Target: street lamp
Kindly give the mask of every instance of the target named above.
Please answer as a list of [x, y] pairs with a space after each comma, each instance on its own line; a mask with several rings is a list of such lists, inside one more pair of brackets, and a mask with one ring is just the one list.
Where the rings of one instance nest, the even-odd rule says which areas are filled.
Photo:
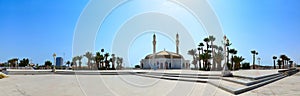
[[260, 68], [260, 62], [261, 58], [259, 57], [257, 58], [259, 67], [257, 68]]
[[228, 55], [229, 57], [228, 49], [230, 48], [227, 48], [231, 45], [228, 38], [225, 36], [224, 35], [224, 39], [223, 37], [224, 41], [223, 44], [224, 42], [224, 47], [225, 51], [224, 54], [226, 55], [223, 55], [227, 57], [227, 61], [225, 58], [225, 62], [226, 61], [223, 67], [222, 74], [223, 78], [224, 77], [232, 76], [232, 72], [231, 74], [230, 69], [229, 71], [227, 66], [229, 59]]
[[56, 72], [55, 66], [56, 62], [55, 58], [56, 60], [56, 54], [54, 52], [53, 57], [54, 59], [53, 70], [51, 71]]

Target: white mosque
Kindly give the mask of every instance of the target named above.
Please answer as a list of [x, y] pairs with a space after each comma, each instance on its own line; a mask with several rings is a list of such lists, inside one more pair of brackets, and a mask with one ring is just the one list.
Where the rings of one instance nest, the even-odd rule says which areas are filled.
[[189, 69], [190, 67], [190, 65], [189, 60], [185, 60], [183, 56], [179, 54], [179, 36], [177, 32], [176, 37], [176, 53], [174, 52], [170, 52], [165, 50], [156, 53], [156, 36], [154, 33], [153, 38], [153, 54], [150, 54], [145, 57], [145, 58], [140, 61], [141, 67], [143, 69]]

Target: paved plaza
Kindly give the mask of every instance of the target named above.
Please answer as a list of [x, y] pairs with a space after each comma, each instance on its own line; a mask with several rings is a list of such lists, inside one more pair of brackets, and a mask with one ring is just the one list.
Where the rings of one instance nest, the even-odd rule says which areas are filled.
[[[232, 96], [233, 94], [229, 92], [223, 90], [208, 83], [190, 82], [183, 81], [179, 80], [170, 80], [146, 77], [138, 75], [133, 74], [113, 75], [84, 75], [79, 72], [91, 72], [89, 73], [98, 72], [129, 72], [166, 73], [173, 74], [171, 73], [190, 74], [200, 74], [216, 76], [221, 74], [217, 71], [203, 71], [181, 70], [155, 70], [123, 70], [121, 71], [78, 71], [74, 72], [78, 75], [68, 74], [46, 74], [10, 75], [9, 78], [0, 79], [1, 96], [188, 96]], [[281, 95], [291, 96], [300, 95], [300, 86], [296, 86], [300, 83], [300, 73], [282, 79], [266, 85], [244, 93], [238, 95], [245, 96], [260, 96]], [[257, 77], [270, 74], [279, 71], [277, 70], [242, 70], [240, 71], [232, 72], [235, 74], [245, 76], [250, 76]], [[66, 72], [72, 72], [71, 70]], [[208, 79], [209, 82], [212, 79]]]

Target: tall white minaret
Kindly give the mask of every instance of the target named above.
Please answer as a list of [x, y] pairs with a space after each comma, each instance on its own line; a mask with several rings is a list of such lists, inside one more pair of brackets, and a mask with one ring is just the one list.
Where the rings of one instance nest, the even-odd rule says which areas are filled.
[[157, 53], [156, 52], [156, 36], [154, 32], [153, 39], [153, 54]]
[[176, 37], [176, 53], [179, 54], [179, 34], [177, 32]]

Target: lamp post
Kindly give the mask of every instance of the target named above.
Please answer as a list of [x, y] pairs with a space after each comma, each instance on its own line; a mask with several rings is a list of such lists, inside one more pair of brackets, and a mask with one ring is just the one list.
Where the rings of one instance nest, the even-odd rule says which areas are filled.
[[258, 66], [259, 64], [258, 68], [260, 68], [260, 62], [261, 58], [259, 57], [257, 58], [258, 62]]
[[54, 52], [53, 57], [54, 59], [53, 70], [51, 71], [56, 72], [55, 66], [56, 62], [55, 58], [56, 60], [56, 54]]
[[229, 56], [228, 58], [229, 55], [228, 51], [230, 50], [228, 50], [229, 48], [227, 47], [231, 45], [228, 38], [225, 36], [224, 36], [223, 40], [224, 38], [224, 43], [223, 41], [225, 51], [224, 52], [225, 55], [223, 55], [227, 57], [227, 61], [225, 58], [225, 61], [222, 72], [222, 76], [224, 77], [233, 76], [233, 75], [230, 71], [230, 69], [229, 71], [227, 66], [229, 59], [228, 60]]

